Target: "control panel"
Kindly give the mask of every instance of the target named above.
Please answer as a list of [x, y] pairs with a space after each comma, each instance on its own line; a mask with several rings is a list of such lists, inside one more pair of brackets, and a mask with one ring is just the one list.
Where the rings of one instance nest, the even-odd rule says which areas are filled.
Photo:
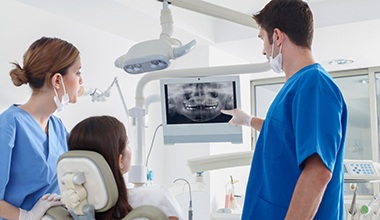
[[368, 160], [344, 160], [344, 178], [345, 182], [350, 183], [367, 182], [380, 181], [380, 176], [376, 166], [375, 165], [372, 161]]

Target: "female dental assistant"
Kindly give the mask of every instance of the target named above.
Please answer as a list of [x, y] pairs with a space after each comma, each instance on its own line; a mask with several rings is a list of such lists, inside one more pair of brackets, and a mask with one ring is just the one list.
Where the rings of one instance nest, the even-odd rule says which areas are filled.
[[33, 43], [25, 53], [23, 59], [23, 66], [17, 63], [13, 63], [15, 68], [10, 71], [10, 75], [15, 86], [20, 86], [28, 83], [32, 90], [31, 96], [27, 102], [20, 105], [14, 104], [0, 114], [0, 219], [40, 219], [50, 206], [61, 205], [56, 174], [56, 165], [58, 157], [67, 150], [66, 140], [68, 133], [62, 121], [53, 114], [56, 110], [61, 111], [65, 109], [69, 102], [74, 104], [77, 100], [77, 93], [82, 82], [80, 70], [81, 63], [78, 49], [69, 42], [56, 38], [43, 37]]

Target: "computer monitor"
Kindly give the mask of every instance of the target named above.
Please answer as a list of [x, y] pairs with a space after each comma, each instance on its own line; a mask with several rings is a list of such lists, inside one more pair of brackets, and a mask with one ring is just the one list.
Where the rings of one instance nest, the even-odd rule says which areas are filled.
[[234, 126], [227, 123], [232, 116], [221, 113], [222, 109], [231, 109], [240, 108], [240, 80], [239, 76], [218, 76], [216, 77], [203, 77], [183, 78], [161, 79], [160, 82], [162, 109], [164, 144], [189, 143], [223, 142], [242, 143], [242, 128], [239, 126]]

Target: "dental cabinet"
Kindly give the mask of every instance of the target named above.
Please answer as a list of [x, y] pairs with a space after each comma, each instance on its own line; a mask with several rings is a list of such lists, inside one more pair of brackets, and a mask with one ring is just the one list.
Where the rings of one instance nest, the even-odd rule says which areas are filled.
[[[348, 111], [348, 123], [345, 150], [345, 192], [345, 219], [353, 219], [380, 220], [380, 204], [378, 200], [380, 196], [379, 182], [380, 178], [379, 150], [380, 142], [379, 124], [380, 108], [380, 67], [373, 67], [369, 68], [329, 72], [341, 90], [347, 105]], [[285, 77], [272, 77], [274, 78], [257, 79], [251, 81], [251, 114], [259, 117], [264, 118], [269, 107], [274, 98], [285, 82]], [[252, 129], [252, 148], [253, 150], [259, 133]]]

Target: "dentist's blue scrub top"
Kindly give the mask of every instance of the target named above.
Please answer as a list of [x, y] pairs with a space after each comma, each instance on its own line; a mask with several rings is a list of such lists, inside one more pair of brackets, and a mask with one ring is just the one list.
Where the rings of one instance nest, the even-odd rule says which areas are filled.
[[62, 154], [67, 151], [67, 143], [66, 141], [68, 133], [65, 127], [60, 119], [54, 115], [49, 118], [48, 125], [48, 136], [42, 129], [30, 114], [15, 105], [13, 105], [0, 114], [0, 200], [4, 200], [9, 203], [17, 207], [28, 210], [32, 208], [41, 196], [47, 193], [55, 193], [60, 194], [56, 174], [56, 168], [58, 157]]
[[246, 192], [242, 220], [279, 220], [285, 218], [297, 181], [302, 171], [305, 159], [314, 154], [318, 154], [325, 165], [332, 173], [332, 178], [327, 187], [318, 210], [314, 219], [325, 220], [329, 219], [344, 220], [344, 176], [343, 165], [344, 149], [347, 121], [347, 108], [341, 92], [328, 73], [318, 64], [313, 64], [302, 69], [290, 78], [286, 82], [275, 98], [268, 111], [256, 145]]

